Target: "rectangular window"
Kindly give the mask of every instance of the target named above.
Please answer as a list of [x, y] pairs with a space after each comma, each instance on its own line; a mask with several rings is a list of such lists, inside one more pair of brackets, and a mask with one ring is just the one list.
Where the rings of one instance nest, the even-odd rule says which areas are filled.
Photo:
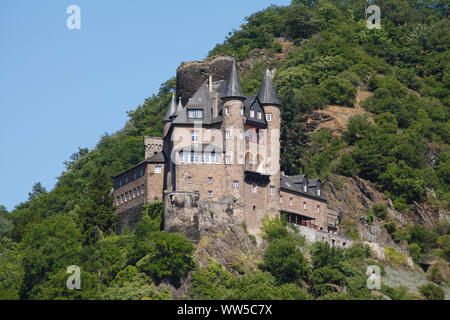
[[275, 186], [270, 186], [270, 195], [275, 195]]
[[135, 171], [134, 176], [134, 180], [138, 179], [137, 178], [137, 173]]
[[129, 199], [131, 200], [133, 197], [131, 189], [129, 192]]
[[208, 191], [208, 198], [212, 198], [213, 196], [213, 192], [212, 191]]
[[192, 110], [188, 110], [188, 118], [195, 119], [202, 119], [203, 117], [203, 110], [199, 109], [190, 109]]
[[128, 193], [129, 192], [125, 193], [125, 202], [127, 202], [129, 198], [128, 197]]
[[146, 193], [145, 192], [145, 185], [142, 185], [142, 194]]
[[317, 191], [317, 195], [320, 196], [321, 196], [321, 191], [319, 188]]
[[201, 158], [202, 163], [209, 163], [210, 161], [210, 154], [206, 153], [202, 153]]
[[133, 193], [133, 197], [136, 198], [137, 196], [137, 190], [138, 189], [134, 188]]
[[212, 177], [208, 177], [208, 183], [211, 184], [213, 183], [213, 178]]
[[126, 176], [125, 180], [125, 184], [128, 184], [128, 176]]
[[119, 184], [120, 188], [122, 185], [122, 179], [120, 179]]
[[317, 205], [317, 213], [320, 213], [320, 205]]
[[253, 130], [252, 129], [248, 129], [245, 134], [245, 140], [248, 141], [252, 141], [253, 134]]
[[229, 140], [231, 135], [230, 130], [226, 130], [226, 132], [225, 139], [228, 140]]
[[272, 114], [271, 113], [267, 113], [266, 116], [266, 121], [270, 122], [271, 120], [272, 122]]
[[231, 164], [231, 156], [227, 156], [225, 157], [226, 163], [227, 164]]
[[240, 109], [240, 115], [242, 116], [244, 113], [244, 109], [242, 106]]
[[141, 195], [141, 188], [139, 185], [138, 190], [138, 195]]
[[307, 205], [306, 202], [303, 202], [303, 209], [306, 210], [307, 209]]
[[250, 117], [253, 118], [255, 117], [255, 113], [254, 110], [250, 110]]
[[155, 173], [157, 173], [157, 174], [161, 173], [162, 167], [160, 166], [156, 166], [155, 169]]
[[120, 204], [120, 196], [118, 196], [116, 200], [117, 200], [117, 206], [121, 205]]
[[239, 183], [236, 179], [234, 182], [233, 180], [233, 189], [238, 189], [239, 185]]
[[284, 197], [280, 196], [280, 203], [283, 203], [283, 198]]
[[257, 112], [257, 119], [260, 119], [258, 120], [262, 119], [262, 113], [261, 112]]
[[122, 203], [126, 202], [125, 201], [125, 198], [123, 194], [121, 196]]
[[231, 107], [227, 106], [225, 108], [225, 113], [226, 115], [230, 115], [230, 108]]
[[252, 193], [257, 193], [257, 187], [254, 183], [252, 186]]
[[142, 177], [144, 172], [144, 170], [142, 167], [140, 170], [140, 177]]
[[188, 184], [192, 183], [192, 177], [187, 177], [187, 182]]
[[294, 199], [290, 198], [290, 206], [294, 205], [293, 204], [293, 200]]
[[198, 142], [199, 138], [199, 135], [198, 130], [192, 130], [191, 133], [191, 138], [192, 142]]

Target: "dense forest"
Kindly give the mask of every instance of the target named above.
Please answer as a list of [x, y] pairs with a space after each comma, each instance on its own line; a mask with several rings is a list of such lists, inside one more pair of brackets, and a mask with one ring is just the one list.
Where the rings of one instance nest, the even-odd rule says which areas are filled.
[[[365, 8], [373, 2], [361, 0], [335, 1], [293, 0], [291, 6], [273, 6], [247, 17], [245, 23], [209, 52], [208, 57], [234, 54], [239, 63], [263, 51], [270, 59], [270, 67], [277, 69], [274, 80], [282, 106], [282, 169], [288, 174], [306, 174], [326, 180], [332, 175], [358, 176], [374, 183], [394, 203], [395, 209], [406, 214], [413, 203], [429, 203], [444, 210], [450, 210], [450, 75], [448, 2], [441, 0], [382, 0], [375, 2], [381, 9], [381, 29], [366, 28]], [[175, 86], [175, 77], [162, 84], [159, 91], [134, 110], [128, 112], [129, 119], [121, 131], [103, 136], [93, 150], [81, 148], [70, 157], [53, 190], [47, 191], [38, 182], [33, 186], [28, 199], [10, 212], [0, 205], [0, 299], [172, 299], [169, 286], [177, 287], [190, 274], [189, 289], [185, 299], [375, 299], [366, 286], [366, 265], [375, 263], [369, 248], [359, 243], [346, 250], [332, 248], [322, 242], [308, 247], [303, 238], [285, 226], [283, 219], [265, 220], [262, 236], [268, 247], [252, 268], [244, 270], [238, 265], [231, 271], [213, 261], [205, 268], [200, 268], [194, 256], [195, 246], [182, 235], [161, 230], [163, 203], [146, 206], [142, 221], [134, 234], [116, 235], [113, 201], [110, 195], [113, 176], [143, 160], [142, 135], [161, 136], [163, 118]], [[416, 224], [400, 231], [394, 223], [387, 221], [385, 225], [395, 241], [408, 241], [410, 255], [418, 262], [423, 254], [432, 254], [450, 262], [450, 224], [442, 223], [431, 229]], [[332, 105], [353, 107], [359, 88], [364, 88], [372, 93], [361, 105], [372, 116], [354, 116], [342, 136], [332, 138], [328, 129], [307, 135], [301, 119], [305, 114]], [[260, 60], [240, 76], [245, 95], [257, 93], [266, 67]], [[421, 288], [421, 298], [443, 299], [442, 275], [436, 274], [432, 283]], [[83, 290], [68, 290], [65, 285], [67, 277], [66, 268], [71, 265], [80, 265]], [[402, 289], [383, 286], [382, 293], [393, 299], [419, 298]], [[382, 205], [367, 214], [384, 219], [385, 211]], [[426, 156], [429, 149], [438, 150], [436, 159], [431, 165]], [[290, 50], [284, 54], [282, 42], [290, 44]]]

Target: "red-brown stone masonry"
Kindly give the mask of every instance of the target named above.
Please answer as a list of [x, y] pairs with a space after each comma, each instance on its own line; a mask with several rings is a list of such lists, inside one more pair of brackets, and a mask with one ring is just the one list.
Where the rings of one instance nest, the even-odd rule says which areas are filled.
[[[327, 230], [327, 203], [305, 197], [292, 193], [281, 191], [282, 202], [281, 203], [281, 210], [297, 213], [301, 215], [315, 219], [315, 223], [319, 229]], [[318, 205], [321, 208], [319, 213], [317, 209]], [[289, 203], [292, 197], [292, 205]], [[306, 203], [306, 209], [304, 209], [304, 203]]]
[[[146, 178], [147, 176], [146, 186], [145, 190], [146, 190], [147, 203], [151, 203], [157, 201], [163, 201], [164, 172], [164, 164], [148, 164], [146, 171]], [[156, 167], [160, 167], [160, 173], [155, 172]]]
[[[117, 208], [115, 213], [120, 213], [139, 204], [145, 204], [147, 200], [145, 193], [142, 192], [142, 185], [146, 185], [147, 181], [146, 174], [145, 172], [144, 175], [129, 183], [124, 185], [116, 190], [114, 190], [114, 203]], [[121, 197], [123, 194], [126, 200], [125, 193], [129, 194], [130, 190], [132, 193], [132, 198], [125, 202], [121, 204], [117, 205], [117, 196]], [[138, 193], [139, 186], [141, 189], [141, 194]], [[136, 197], [134, 193], [135, 188], [136, 190]]]
[[[225, 170], [225, 165], [221, 164], [203, 163], [198, 163], [194, 164], [190, 163], [191, 164], [180, 164], [176, 165], [176, 191], [187, 191], [191, 192], [198, 191], [200, 194], [200, 201], [217, 201], [227, 195], [228, 193]], [[208, 191], [212, 191], [212, 197], [208, 198]], [[212, 183], [207, 182], [209, 177], [212, 177]], [[188, 181], [188, 177], [191, 177], [191, 182]]]

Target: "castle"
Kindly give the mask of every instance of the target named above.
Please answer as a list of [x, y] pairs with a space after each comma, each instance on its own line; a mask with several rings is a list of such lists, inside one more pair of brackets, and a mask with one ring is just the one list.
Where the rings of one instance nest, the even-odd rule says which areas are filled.
[[245, 222], [249, 232], [256, 235], [259, 231], [265, 214], [272, 218], [277, 214], [286, 214], [289, 222], [326, 232], [336, 232], [337, 218], [327, 207], [327, 201], [321, 189], [320, 179], [310, 179], [305, 175], [288, 176], [280, 171], [280, 143], [281, 105], [273, 84], [271, 72], [267, 68], [258, 94], [247, 97], [243, 95], [235, 59], [227, 57], [222, 59], [227, 66], [228, 76], [221, 80], [212, 72], [205, 75], [206, 79], [187, 100], [184, 106], [180, 96], [177, 103], [174, 94], [163, 121], [163, 137], [144, 137], [145, 160], [114, 178], [114, 196], [117, 214], [121, 215], [118, 232], [123, 232], [126, 227], [131, 232], [141, 216], [142, 205], [156, 201], [165, 201], [165, 229], [177, 231], [176, 224], [192, 224], [192, 238], [199, 238], [200, 223], [210, 226], [219, 221]]

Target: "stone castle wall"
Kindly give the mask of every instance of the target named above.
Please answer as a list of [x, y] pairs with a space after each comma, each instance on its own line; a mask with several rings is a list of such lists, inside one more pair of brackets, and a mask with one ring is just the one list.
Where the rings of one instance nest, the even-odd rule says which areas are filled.
[[196, 192], [169, 192], [165, 194], [165, 205], [164, 230], [168, 232], [180, 232], [186, 235], [187, 238], [197, 243], [205, 232], [213, 232], [221, 229], [225, 226], [240, 224], [244, 220], [243, 211], [239, 203], [235, 203], [233, 199], [229, 198], [224, 198], [218, 201], [200, 201], [200, 195]]

